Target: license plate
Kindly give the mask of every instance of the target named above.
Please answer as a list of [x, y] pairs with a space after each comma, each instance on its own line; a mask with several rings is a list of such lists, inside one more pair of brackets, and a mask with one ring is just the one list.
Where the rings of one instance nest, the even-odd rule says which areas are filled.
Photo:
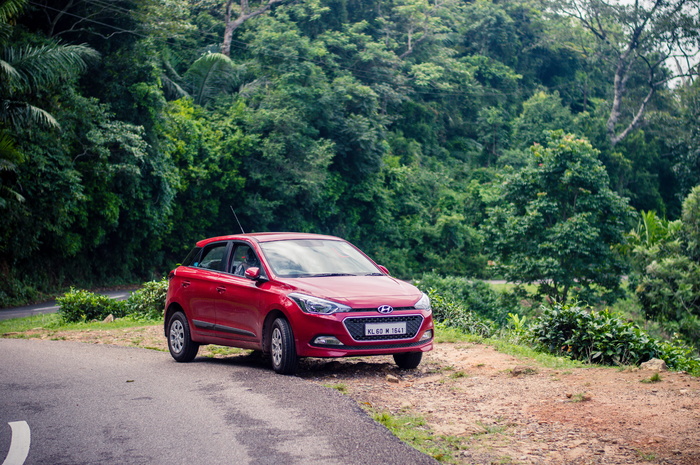
[[395, 322], [391, 323], [365, 323], [365, 336], [378, 336], [397, 335], [401, 335], [406, 334], [406, 322]]

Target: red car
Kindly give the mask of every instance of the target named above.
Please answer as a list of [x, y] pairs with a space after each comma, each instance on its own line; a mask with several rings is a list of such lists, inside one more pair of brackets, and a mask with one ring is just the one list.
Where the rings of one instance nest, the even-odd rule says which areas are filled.
[[417, 368], [424, 352], [432, 349], [434, 327], [429, 297], [410, 284], [391, 277], [386, 268], [379, 266], [353, 245], [338, 237], [300, 233], [258, 233], [215, 237], [198, 242], [182, 264], [170, 273], [164, 318], [164, 329], [171, 354], [176, 361], [187, 362], [195, 359], [200, 344], [214, 344], [256, 350], [269, 354], [275, 371], [284, 374], [295, 373], [299, 357], [336, 357], [392, 354], [399, 368]]

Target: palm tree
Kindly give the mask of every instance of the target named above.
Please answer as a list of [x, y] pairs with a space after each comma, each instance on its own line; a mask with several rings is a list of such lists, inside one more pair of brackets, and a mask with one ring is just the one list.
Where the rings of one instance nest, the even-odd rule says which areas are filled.
[[175, 98], [190, 97], [196, 105], [205, 106], [220, 94], [233, 93], [240, 82], [244, 70], [244, 66], [238, 66], [227, 56], [221, 53], [206, 52], [192, 64], [183, 77], [178, 76], [172, 68], [165, 63], [172, 78], [164, 74], [162, 80], [166, 88], [166, 93]]
[[48, 111], [29, 103], [30, 98], [41, 90], [45, 89], [85, 71], [89, 61], [98, 57], [98, 53], [86, 45], [65, 45], [55, 42], [40, 46], [13, 46], [10, 42], [13, 21], [21, 14], [28, 0], [0, 0], [0, 208], [6, 206], [8, 198], [21, 201], [22, 197], [8, 186], [8, 182], [16, 170], [16, 164], [22, 160], [21, 154], [15, 147], [12, 131], [17, 128], [37, 125], [43, 127], [59, 127], [57, 120]]

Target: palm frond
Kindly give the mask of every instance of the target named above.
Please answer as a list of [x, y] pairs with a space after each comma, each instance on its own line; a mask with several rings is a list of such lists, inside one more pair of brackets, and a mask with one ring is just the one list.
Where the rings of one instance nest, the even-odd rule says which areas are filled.
[[220, 53], [216, 53], [208, 52], [193, 63], [189, 70], [185, 74], [185, 78], [195, 102], [200, 105], [204, 105], [210, 99], [219, 93], [231, 91], [238, 76], [237, 69], [231, 59], [227, 56]]
[[50, 113], [42, 109], [24, 102], [11, 101], [3, 99], [0, 103], [0, 121], [7, 121], [14, 127], [21, 127], [36, 124], [49, 128], [59, 128], [60, 124]]
[[15, 17], [24, 10], [28, 0], [0, 0], [0, 23], [9, 23], [11, 19]]
[[161, 75], [161, 80], [165, 95], [170, 99], [176, 99], [184, 97], [189, 96], [189, 93], [182, 87], [172, 79], [165, 75]]
[[21, 76], [18, 87], [23, 91], [31, 91], [51, 85], [85, 71], [90, 60], [97, 59], [100, 54], [86, 45], [72, 45], [52, 44], [39, 47], [26, 46], [22, 47], [6, 47], [3, 51], [3, 60], [14, 68]]
[[4, 130], [0, 130], [0, 171], [14, 171], [15, 163], [21, 162], [23, 158], [21, 153], [16, 149], [14, 140], [8, 132]]
[[10, 80], [15, 81], [21, 80], [21, 74], [11, 65], [4, 60], [0, 59], [0, 75], [6, 82], [10, 82]]

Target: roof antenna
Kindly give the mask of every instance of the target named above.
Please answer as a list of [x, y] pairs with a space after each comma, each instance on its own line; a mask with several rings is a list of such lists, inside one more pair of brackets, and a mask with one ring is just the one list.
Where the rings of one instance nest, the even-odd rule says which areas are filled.
[[231, 205], [230, 206], [230, 207], [238, 224], [240, 228], [242, 233], [245, 234], [246, 234], [242, 227], [240, 222], [237, 216], [235, 211]]

